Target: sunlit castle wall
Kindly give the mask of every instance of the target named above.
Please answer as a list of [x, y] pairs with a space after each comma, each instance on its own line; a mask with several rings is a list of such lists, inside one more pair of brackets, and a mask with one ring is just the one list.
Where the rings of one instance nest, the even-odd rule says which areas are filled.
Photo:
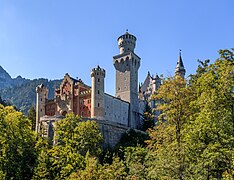
[[129, 126], [129, 103], [117, 98], [107, 94], [105, 94], [104, 103], [105, 101], [105, 119], [111, 122], [114, 122], [125, 126]]

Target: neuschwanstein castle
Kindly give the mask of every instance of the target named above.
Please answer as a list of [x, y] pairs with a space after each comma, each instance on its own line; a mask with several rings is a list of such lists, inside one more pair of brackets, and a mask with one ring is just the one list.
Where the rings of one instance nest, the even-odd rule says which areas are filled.
[[[114, 146], [119, 140], [122, 135], [128, 128], [139, 129], [142, 123], [142, 116], [145, 105], [147, 102], [153, 109], [155, 106], [155, 102], [149, 98], [154, 94], [161, 84], [161, 80], [159, 76], [152, 77], [149, 72], [143, 84], [138, 86], [138, 72], [141, 62], [141, 58], [135, 53], [136, 37], [128, 32], [118, 38], [118, 45], [120, 52], [119, 54], [113, 57], [113, 62], [116, 72], [116, 91], [115, 96], [108, 94], [104, 92], [106, 71], [98, 66], [91, 70], [91, 79], [92, 83], [91, 87], [86, 84], [80, 79], [75, 79], [66, 74], [65, 75], [61, 83], [59, 88], [55, 90], [55, 94], [54, 99], [48, 99], [48, 89], [43, 84], [38, 86], [36, 89], [37, 96], [36, 105], [36, 131], [38, 132], [43, 129], [43, 135], [53, 139], [54, 135], [54, 123], [63, 118], [68, 113], [74, 112], [73, 113], [81, 116], [84, 120], [87, 119], [94, 120], [98, 122], [106, 144], [112, 146]], [[175, 71], [175, 75], [185, 76], [185, 70], [180, 53]]]

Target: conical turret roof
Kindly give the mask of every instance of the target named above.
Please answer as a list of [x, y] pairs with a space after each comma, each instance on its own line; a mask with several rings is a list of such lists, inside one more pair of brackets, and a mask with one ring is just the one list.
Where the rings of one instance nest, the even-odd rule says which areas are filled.
[[185, 73], [185, 70], [184, 65], [182, 60], [181, 51], [180, 49], [178, 60], [177, 63], [175, 70], [175, 74], [177, 75], [181, 75], [180, 76], [184, 77]]

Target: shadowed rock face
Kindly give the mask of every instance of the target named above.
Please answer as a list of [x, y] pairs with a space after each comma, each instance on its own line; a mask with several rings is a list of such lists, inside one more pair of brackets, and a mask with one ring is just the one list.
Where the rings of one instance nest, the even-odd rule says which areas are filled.
[[13, 81], [10, 75], [0, 66], [0, 88], [12, 87], [13, 83]]

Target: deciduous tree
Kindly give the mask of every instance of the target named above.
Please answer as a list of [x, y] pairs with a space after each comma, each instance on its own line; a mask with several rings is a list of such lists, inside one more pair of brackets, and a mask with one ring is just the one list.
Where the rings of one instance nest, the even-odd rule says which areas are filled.
[[0, 175], [2, 179], [30, 179], [33, 173], [33, 169], [35, 164], [36, 156], [36, 152], [34, 147], [35, 141], [35, 136], [31, 130], [31, 123], [21, 112], [17, 112], [14, 108], [10, 106], [4, 107], [0, 104]]

